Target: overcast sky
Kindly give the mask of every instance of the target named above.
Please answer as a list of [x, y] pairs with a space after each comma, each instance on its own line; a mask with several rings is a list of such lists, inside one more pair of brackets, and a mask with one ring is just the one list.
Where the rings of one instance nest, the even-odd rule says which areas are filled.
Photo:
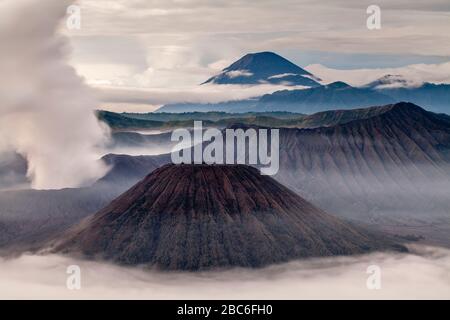
[[[450, 61], [450, 0], [397, 0], [393, 1], [339, 0], [260, 0], [256, 1], [240, 0], [80, 0], [82, 21], [81, 30], [63, 30], [71, 39], [73, 50], [71, 61], [81, 75], [85, 76], [89, 83], [104, 86], [150, 88], [176, 88], [197, 85], [248, 52], [274, 51], [302, 66], [317, 64], [336, 69], [397, 68], [412, 64], [438, 64]], [[366, 26], [367, 15], [366, 10], [371, 3], [381, 7], [381, 30], [369, 30]]]

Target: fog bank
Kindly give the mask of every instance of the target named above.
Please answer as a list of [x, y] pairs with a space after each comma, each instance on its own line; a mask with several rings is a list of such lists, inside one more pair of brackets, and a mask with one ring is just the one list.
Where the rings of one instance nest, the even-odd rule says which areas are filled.
[[[63, 299], [242, 299], [450, 299], [450, 250], [428, 247], [413, 247], [414, 254], [394, 254], [378, 253], [356, 257], [340, 257], [316, 259], [287, 263], [258, 270], [236, 269], [225, 271], [194, 273], [168, 273], [116, 266], [104, 263], [82, 261], [60, 256], [25, 256], [11, 260], [0, 260], [0, 298]], [[66, 268], [75, 264], [81, 267], [81, 290], [67, 290], [66, 285], [67, 276]], [[366, 272], [369, 265], [378, 265], [381, 269], [381, 290], [367, 290], [366, 281], [369, 276]]]

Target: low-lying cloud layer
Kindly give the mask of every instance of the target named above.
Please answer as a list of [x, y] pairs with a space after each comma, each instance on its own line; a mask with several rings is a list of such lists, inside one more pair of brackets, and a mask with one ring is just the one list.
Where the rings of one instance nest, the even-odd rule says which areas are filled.
[[104, 133], [93, 113], [97, 103], [90, 89], [86, 87], [73, 68], [66, 63], [67, 44], [65, 39], [57, 34], [58, 27], [72, 1], [66, 0], [55, 0], [37, 1], [29, 0], [19, 1], [8, 0], [0, 2], [0, 41], [2, 45], [0, 52], [0, 95], [2, 99], [0, 106], [0, 153], [16, 151], [28, 159], [28, 175], [34, 187], [39, 189], [71, 187], [87, 183], [104, 174], [106, 170], [98, 160], [95, 146], [103, 141]]
[[[290, 86], [278, 85], [263, 84], [254, 86], [234, 85], [196, 85], [188, 87], [172, 88], [149, 88], [125, 87], [103, 86], [96, 86], [99, 98], [102, 100], [102, 109], [127, 111], [134, 110], [132, 105], [138, 105], [143, 107], [139, 111], [152, 111], [162, 105], [176, 103], [214, 103], [247, 99], [256, 97], [279, 90], [292, 89], [304, 89], [304, 86]], [[119, 106], [123, 107], [120, 110]]]
[[[450, 250], [427, 247], [415, 247], [415, 254], [384, 254], [380, 253], [356, 257], [338, 257], [297, 261], [257, 270], [239, 269], [217, 272], [189, 273], [166, 273], [135, 268], [120, 267], [104, 263], [81, 261], [59, 256], [25, 256], [11, 260], [0, 260], [0, 298], [63, 299], [213, 299], [450, 299]], [[81, 269], [81, 290], [68, 290], [66, 286], [67, 277], [66, 268], [71, 265], [79, 265]], [[368, 277], [367, 268], [372, 265], [381, 267], [381, 289], [369, 290], [366, 284]]]
[[364, 69], [342, 70], [329, 68], [319, 64], [309, 65], [305, 69], [322, 79], [324, 83], [328, 83], [336, 81], [343, 81], [354, 86], [361, 86], [378, 79], [386, 75], [398, 75], [407, 81], [408, 86], [413, 86], [420, 85], [425, 82], [429, 82], [438, 84], [445, 83], [450, 83], [450, 62], [439, 64], [416, 64], [395, 68], [384, 68]]

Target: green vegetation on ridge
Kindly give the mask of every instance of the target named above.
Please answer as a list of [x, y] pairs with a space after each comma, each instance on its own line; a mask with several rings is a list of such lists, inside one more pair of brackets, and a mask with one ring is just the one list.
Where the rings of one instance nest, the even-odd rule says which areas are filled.
[[256, 112], [242, 113], [208, 112], [168, 113], [116, 113], [108, 111], [97, 111], [97, 115], [98, 119], [108, 124], [114, 131], [141, 130], [170, 130], [178, 128], [188, 128], [193, 126], [193, 121], [202, 120], [205, 127], [214, 127], [223, 128], [235, 124], [253, 125], [267, 127], [306, 128], [310, 128], [335, 125], [357, 120], [369, 118], [383, 113], [389, 110], [394, 105], [386, 105], [386, 106], [344, 110], [333, 110], [320, 112], [309, 115], [305, 115], [297, 113], [283, 112]]

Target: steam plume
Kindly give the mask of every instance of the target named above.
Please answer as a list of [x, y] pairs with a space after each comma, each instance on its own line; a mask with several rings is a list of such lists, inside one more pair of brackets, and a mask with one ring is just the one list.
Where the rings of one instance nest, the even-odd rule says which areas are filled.
[[104, 134], [92, 111], [97, 104], [91, 92], [74, 70], [66, 63], [67, 47], [66, 39], [57, 31], [71, 1], [65, 0], [21, 1], [7, 0], [0, 3], [0, 41], [2, 45], [0, 52], [0, 95], [2, 99], [0, 106], [0, 152], [13, 149], [28, 159], [28, 175], [32, 182], [32, 186], [38, 189], [72, 187], [87, 183], [106, 172], [106, 168], [99, 162], [95, 147], [103, 140]]

